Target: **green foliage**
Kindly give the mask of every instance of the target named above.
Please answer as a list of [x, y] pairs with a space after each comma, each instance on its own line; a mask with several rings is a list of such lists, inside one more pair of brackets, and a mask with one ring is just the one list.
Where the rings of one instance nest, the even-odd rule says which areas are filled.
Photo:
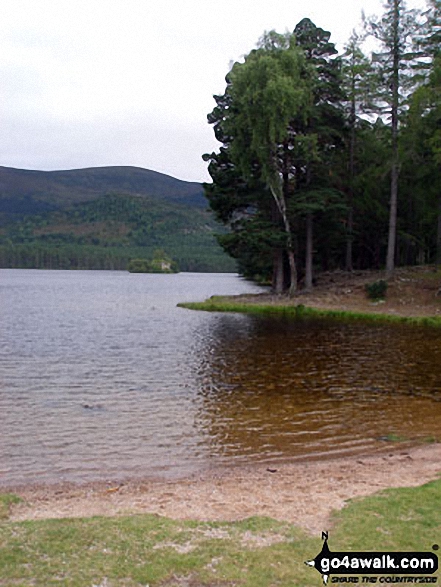
[[155, 249], [162, 248], [174, 259], [182, 271], [235, 271], [235, 265], [222, 251], [215, 238], [219, 227], [207, 211], [178, 204], [172, 204], [153, 198], [120, 195], [112, 194], [87, 202], [77, 204], [64, 210], [25, 218], [21, 221], [7, 225], [0, 233], [0, 267], [12, 267], [62, 269], [127, 269], [130, 259], [152, 259]]
[[283, 276], [286, 286], [295, 291], [298, 274], [295, 257], [305, 258], [311, 247], [305, 246], [305, 221], [314, 216], [318, 222], [322, 216], [334, 217], [334, 202], [342, 211], [343, 195], [335, 181], [330, 179], [329, 169], [334, 163], [335, 153], [342, 145], [343, 112], [339, 104], [342, 94], [340, 87], [340, 60], [330, 58], [337, 54], [329, 33], [317, 27], [308, 19], [303, 19], [292, 34], [279, 35], [273, 31], [264, 35], [257, 48], [248, 55], [243, 63], [236, 63], [227, 77], [227, 87], [224, 95], [215, 97], [217, 106], [207, 118], [214, 125], [215, 137], [223, 143], [219, 153], [205, 156], [210, 162], [209, 169], [214, 184], [205, 188], [207, 196], [219, 219], [230, 226], [233, 234], [221, 238], [224, 248], [238, 259], [240, 269], [247, 275], [262, 275]]
[[384, 112], [389, 116], [396, 116], [394, 110], [403, 111], [406, 107], [405, 90], [412, 86], [413, 82], [411, 65], [415, 62], [417, 55], [412, 44], [412, 38], [420, 31], [419, 10], [407, 8], [405, 0], [384, 0], [384, 11], [381, 17], [373, 16], [365, 20], [365, 31], [380, 43], [381, 52], [375, 52], [372, 56], [372, 67], [376, 76], [376, 83], [371, 92], [372, 106], [376, 113], [380, 114]]
[[388, 287], [387, 281], [383, 280], [379, 280], [366, 285], [365, 290], [368, 298], [372, 300], [381, 300], [385, 298]]
[[132, 273], [146, 273], [150, 272], [151, 267], [150, 266], [150, 261], [146, 259], [132, 259], [128, 264], [127, 270]]
[[228, 253], [238, 260], [239, 269], [246, 275], [270, 276], [283, 275], [287, 288], [288, 262], [290, 249], [310, 280], [313, 250], [315, 268], [327, 270], [344, 266], [348, 269], [387, 268], [390, 273], [395, 263], [402, 265], [441, 262], [441, 215], [440, 164], [441, 158], [439, 37], [441, 29], [441, 16], [439, 0], [429, 0], [426, 12], [407, 9], [404, 0], [387, 0], [382, 17], [372, 17], [366, 21], [366, 28], [380, 43], [382, 52], [373, 54], [370, 60], [363, 52], [363, 37], [353, 34], [342, 57], [338, 56], [328, 32], [316, 26], [307, 18], [300, 21], [292, 34], [266, 33], [242, 63], [236, 63], [228, 74], [225, 94], [215, 97], [217, 105], [207, 118], [222, 145], [219, 152], [205, 156], [213, 182], [205, 186], [207, 197], [219, 220], [231, 228], [231, 234], [221, 237], [221, 244]]
[[[268, 194], [265, 186], [259, 178], [257, 169], [253, 179], [244, 180], [237, 167], [232, 161], [227, 149], [222, 147], [219, 153], [205, 154], [204, 159], [209, 162], [209, 172], [213, 180], [212, 184], [204, 184], [205, 193], [210, 205], [218, 220], [231, 228], [228, 232], [218, 235], [218, 240], [223, 249], [233, 258], [237, 260], [238, 271], [245, 276], [261, 281], [271, 280], [272, 266], [273, 260], [272, 256], [275, 234], [279, 229], [276, 222], [268, 218]], [[220, 129], [219, 125], [223, 116], [221, 106], [222, 102], [221, 98], [217, 97], [218, 107], [213, 111], [211, 119], [215, 126], [215, 130], [219, 135]]]
[[134, 273], [176, 273], [179, 271], [178, 264], [162, 250], [154, 250], [153, 257], [151, 260], [145, 259], [131, 259], [127, 268], [129, 272]]
[[441, 213], [441, 192], [439, 188], [439, 181], [441, 158], [441, 57], [437, 57], [433, 62], [426, 82], [417, 89], [412, 96], [405, 126], [402, 132], [401, 147], [402, 168], [400, 188], [403, 195], [401, 232], [400, 237], [405, 247], [401, 256], [403, 264], [411, 262], [416, 258], [423, 263], [435, 259], [437, 263], [441, 263], [441, 226], [438, 219]]
[[246, 177], [252, 176], [252, 165], [254, 161], [259, 165], [263, 181], [268, 185], [273, 185], [278, 171], [276, 156], [277, 145], [289, 137], [289, 123], [296, 115], [306, 119], [311, 103], [311, 88], [308, 82], [308, 76], [303, 52], [291, 41], [290, 46], [284, 50], [276, 49], [267, 50], [259, 49], [252, 51], [246, 58], [244, 63], [235, 63], [229, 75], [230, 84], [229, 90], [234, 107], [234, 116], [227, 116], [225, 122], [225, 132], [232, 137], [231, 148], [232, 159], [237, 162], [242, 174]]

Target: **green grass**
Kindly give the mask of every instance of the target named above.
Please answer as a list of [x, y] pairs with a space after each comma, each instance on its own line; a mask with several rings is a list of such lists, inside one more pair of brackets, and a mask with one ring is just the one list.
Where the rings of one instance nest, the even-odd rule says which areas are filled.
[[347, 507], [333, 515], [333, 523], [336, 529], [332, 533], [332, 543], [337, 542], [340, 548], [371, 550], [431, 551], [434, 544], [441, 545], [441, 481], [439, 479], [417, 488], [409, 488], [389, 489], [371, 497], [351, 501]]
[[413, 444], [417, 442], [420, 444], [436, 444], [440, 441], [435, 436], [431, 435], [423, 437], [419, 437], [418, 440], [410, 438], [407, 436], [394, 433], [387, 433], [380, 436], [376, 437], [377, 440], [385, 442], [396, 443], [403, 443], [412, 442]]
[[[378, 438], [378, 440], [379, 440], [387, 442], [406, 442], [410, 440], [408, 437], [400, 435], [393, 433], [388, 433]], [[423, 439], [422, 442], [426, 443], [426, 439]], [[435, 440], [432, 442], [436, 442]]]
[[325, 310], [306, 307], [302, 304], [294, 305], [268, 305], [256, 303], [243, 303], [220, 296], [213, 296], [204, 302], [189, 302], [179, 303], [178, 307], [194, 310], [217, 312], [230, 312], [269, 315], [278, 315], [295, 318], [327, 318], [339, 320], [357, 320], [396, 323], [403, 323], [427, 326], [432, 326], [441, 327], [441, 317], [408, 317], [377, 313], [368, 313], [333, 310]]
[[[307, 580], [308, 570], [302, 563], [319, 545], [318, 541], [307, 537], [292, 525], [263, 518], [252, 518], [238, 523], [213, 523], [179, 522], [153, 515], [136, 515], [128, 517], [52, 520], [16, 523], [1, 523], [0, 528], [0, 585], [74, 586], [111, 585], [173, 585], [191, 577], [196, 585], [238, 584], [258, 587], [275, 584], [293, 584], [300, 578], [302, 585]], [[255, 547], [259, 540], [271, 546]]]
[[13, 494], [0, 494], [0, 521], [7, 519], [9, 517], [9, 513], [12, 505], [19, 503], [21, 501], [19, 497]]
[[[314, 557], [321, 549], [320, 536], [312, 537], [290, 524], [266, 518], [254, 518], [232, 523], [207, 523], [191, 521], [175, 521], [154, 515], [135, 515], [126, 517], [52, 520], [25, 522], [13, 522], [5, 519], [0, 522], [0, 586], [7, 586], [108, 586], [188, 586], [192, 587], [209, 586], [280, 587], [321, 586], [321, 580], [317, 572], [304, 565], [304, 561]], [[430, 551], [433, 545], [441, 543], [441, 479], [418, 488], [388, 490], [372, 497], [353, 501], [334, 515], [329, 536], [330, 550], [387, 550]]]

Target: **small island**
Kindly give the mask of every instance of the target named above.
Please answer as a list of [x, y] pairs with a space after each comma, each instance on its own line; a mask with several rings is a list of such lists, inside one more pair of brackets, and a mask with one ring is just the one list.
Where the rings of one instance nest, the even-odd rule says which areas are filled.
[[170, 274], [179, 272], [178, 264], [163, 250], [156, 250], [153, 255], [153, 259], [149, 260], [144, 258], [138, 259], [131, 259], [128, 264], [127, 270], [131, 273], [161, 273]]

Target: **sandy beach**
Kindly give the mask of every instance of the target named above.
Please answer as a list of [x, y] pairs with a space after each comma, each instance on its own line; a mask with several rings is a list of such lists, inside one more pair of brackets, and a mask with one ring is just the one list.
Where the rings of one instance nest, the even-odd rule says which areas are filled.
[[129, 514], [152, 513], [177, 519], [190, 519], [208, 521], [232, 521], [254, 516], [268, 516], [279, 520], [292, 522], [314, 535], [330, 527], [330, 513], [344, 507], [348, 500], [373, 494], [385, 488], [418, 486], [436, 478], [441, 474], [441, 444], [435, 443], [402, 450], [395, 445], [388, 453], [329, 460], [278, 464], [273, 467], [259, 466], [210, 471], [200, 475], [174, 481], [157, 479], [119, 484], [100, 483], [81, 485], [58, 485], [10, 488], [24, 500], [12, 509], [11, 519], [17, 521], [35, 519], [125, 515]]

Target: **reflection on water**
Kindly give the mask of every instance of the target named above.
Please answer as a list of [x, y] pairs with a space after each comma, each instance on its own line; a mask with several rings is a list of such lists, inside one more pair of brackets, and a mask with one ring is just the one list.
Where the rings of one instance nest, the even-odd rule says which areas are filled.
[[358, 322], [341, 324], [324, 320], [288, 320], [283, 318], [241, 317], [230, 315], [217, 324], [211, 335], [212, 345], [206, 347], [199, 375], [201, 399], [197, 422], [211, 446], [211, 451], [233, 461], [258, 460], [352, 453], [383, 448], [385, 440], [391, 436], [417, 440], [441, 437], [441, 334], [438, 330], [396, 325], [363, 324]]
[[115, 272], [64, 272], [1, 270], [0, 275], [0, 485], [35, 482], [76, 481], [164, 475], [179, 476], [209, 466], [334, 454], [344, 454], [385, 447], [385, 442], [377, 439], [392, 434], [414, 440], [441, 436], [441, 331], [405, 326], [283, 319], [197, 312], [176, 308], [177, 301], [203, 299], [215, 293], [239, 293], [258, 289], [232, 275], [133, 275]]
[[196, 469], [207, 458], [204, 442], [194, 430], [195, 375], [199, 359], [195, 349], [199, 335], [215, 316], [177, 308], [176, 304], [183, 300], [203, 299], [216, 293], [240, 293], [259, 289], [233, 275], [180, 274], [176, 275], [136, 275], [120, 272], [88, 272], [0, 270], [0, 484], [67, 480], [80, 481], [166, 474], [180, 475]]

